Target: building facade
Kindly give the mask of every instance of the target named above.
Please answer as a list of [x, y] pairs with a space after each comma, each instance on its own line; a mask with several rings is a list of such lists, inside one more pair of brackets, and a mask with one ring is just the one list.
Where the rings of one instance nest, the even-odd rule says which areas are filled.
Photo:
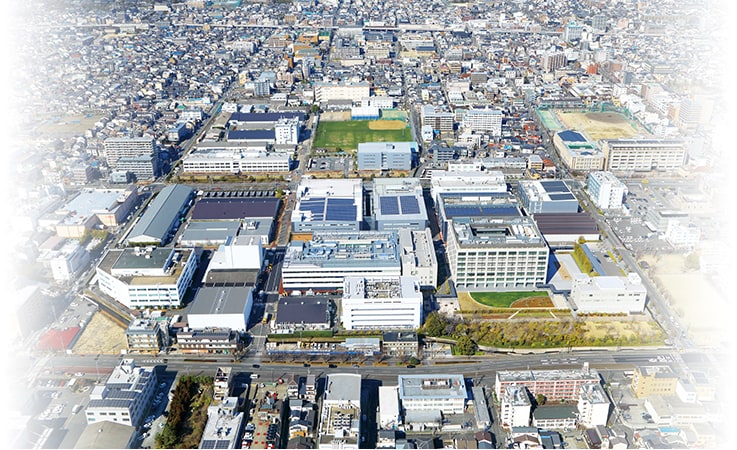
[[603, 387], [598, 383], [582, 384], [577, 406], [579, 415], [578, 418], [578, 423], [588, 428], [599, 426], [606, 426], [611, 408], [611, 403]]
[[475, 132], [488, 133], [490, 136], [497, 137], [501, 136], [502, 128], [502, 111], [494, 109], [470, 109], [464, 115], [462, 124], [465, 129]]
[[104, 385], [95, 386], [90, 395], [90, 400], [85, 410], [85, 416], [88, 424], [104, 421], [118, 422], [130, 426], [137, 427], [142, 424], [143, 418], [157, 384], [156, 374], [152, 367], [137, 367], [133, 359], [123, 359], [114, 369]]
[[554, 145], [561, 159], [571, 171], [600, 171], [604, 169], [605, 160], [605, 156], [594, 144], [590, 142], [580, 133], [570, 130], [565, 130], [555, 134], [553, 138]]
[[130, 308], [144, 308], [151, 307], [167, 309], [180, 306], [183, 298], [192, 281], [197, 265], [198, 257], [194, 249], [176, 248], [135, 247], [123, 249], [110, 249], [96, 268], [100, 290]]
[[431, 375], [398, 375], [399, 397], [404, 412], [430, 411], [439, 411], [446, 415], [463, 414], [468, 396], [465, 381], [462, 374], [435, 374]]
[[620, 181], [613, 173], [604, 171], [590, 172], [587, 178], [587, 186], [589, 195], [596, 206], [604, 210], [615, 209], [620, 209], [628, 190], [625, 184]]
[[495, 388], [497, 398], [501, 398], [504, 391], [507, 387], [526, 387], [532, 397], [539, 395], [545, 396], [548, 401], [571, 400], [578, 400], [582, 385], [593, 383], [600, 383], [600, 377], [597, 371], [590, 369], [585, 363], [583, 369], [551, 370], [531, 370], [509, 371], [498, 371], [496, 375]]
[[366, 329], [416, 329], [421, 325], [423, 300], [418, 277], [401, 276], [399, 277], [369, 277], [365, 278], [345, 277], [341, 307], [341, 319], [345, 330]]
[[523, 386], [507, 386], [503, 391], [503, 395], [500, 399], [500, 419], [502, 427], [526, 427], [530, 425], [531, 403], [527, 389]]
[[676, 390], [678, 382], [678, 376], [671, 367], [664, 365], [652, 366], [639, 366], [635, 367], [634, 374], [631, 383], [632, 390], [637, 398], [643, 398], [651, 396], [667, 396], [676, 395]]
[[141, 319], [135, 318], [130, 323], [125, 332], [128, 350], [129, 352], [150, 353], [157, 353], [164, 349], [168, 343], [168, 339], [166, 327], [162, 327], [161, 322], [153, 319]]
[[357, 166], [358, 170], [391, 170], [408, 171], [412, 168], [414, 156], [418, 153], [417, 142], [369, 142], [367, 143], [359, 143], [357, 151]]
[[549, 249], [533, 221], [528, 217], [507, 218], [453, 219], [450, 223], [447, 235], [447, 254], [451, 271], [451, 276], [457, 288], [466, 289], [513, 288], [530, 288], [546, 282]]
[[646, 303], [647, 291], [639, 275], [631, 272], [627, 277], [621, 276], [604, 276], [590, 277], [585, 274], [574, 274], [571, 289], [571, 300], [575, 303], [578, 312], [585, 313], [643, 313]]
[[184, 354], [204, 355], [213, 354], [221, 354], [232, 355], [241, 350], [243, 346], [239, 333], [230, 329], [206, 329], [198, 330], [187, 329], [178, 332], [176, 338], [178, 350]]
[[684, 166], [686, 159], [686, 150], [684, 142], [680, 140], [656, 139], [620, 139], [603, 141], [602, 149], [606, 162], [606, 170], [620, 173], [633, 171], [637, 172], [664, 171], [674, 170]]

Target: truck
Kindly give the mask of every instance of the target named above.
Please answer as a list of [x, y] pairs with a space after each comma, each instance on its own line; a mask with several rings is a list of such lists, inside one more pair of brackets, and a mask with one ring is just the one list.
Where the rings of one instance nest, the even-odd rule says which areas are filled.
[[270, 318], [270, 314], [267, 312], [265, 312], [262, 320], [262, 324], [266, 324], [268, 323]]

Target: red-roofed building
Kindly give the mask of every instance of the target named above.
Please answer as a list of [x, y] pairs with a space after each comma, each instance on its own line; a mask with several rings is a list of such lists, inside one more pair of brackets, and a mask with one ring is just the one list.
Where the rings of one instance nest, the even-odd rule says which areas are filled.
[[39, 340], [36, 346], [37, 350], [63, 351], [71, 346], [75, 340], [81, 329], [80, 327], [76, 326], [74, 327], [70, 327], [63, 330], [57, 329], [52, 329], [45, 333]]

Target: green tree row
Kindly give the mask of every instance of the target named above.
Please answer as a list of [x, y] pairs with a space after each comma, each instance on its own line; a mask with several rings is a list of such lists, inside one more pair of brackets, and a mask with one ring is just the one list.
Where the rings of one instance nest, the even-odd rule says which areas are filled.
[[168, 419], [161, 433], [156, 436], [155, 441], [156, 448], [198, 448], [199, 441], [204, 431], [208, 407], [212, 399], [213, 377], [187, 375], [180, 378], [171, 401]]

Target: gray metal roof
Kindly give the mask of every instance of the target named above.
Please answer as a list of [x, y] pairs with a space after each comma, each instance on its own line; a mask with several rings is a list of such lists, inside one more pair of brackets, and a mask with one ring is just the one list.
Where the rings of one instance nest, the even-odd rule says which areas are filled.
[[189, 200], [194, 193], [193, 189], [183, 185], [174, 184], [163, 188], [158, 194], [150, 203], [146, 211], [128, 235], [127, 240], [138, 240], [150, 238], [152, 242], [156, 241], [160, 242], [166, 238], [172, 224], [182, 208]]
[[189, 315], [196, 314], [243, 314], [245, 310], [251, 288], [242, 286], [236, 286], [232, 287], [201, 287], [198, 291], [188, 313]]

